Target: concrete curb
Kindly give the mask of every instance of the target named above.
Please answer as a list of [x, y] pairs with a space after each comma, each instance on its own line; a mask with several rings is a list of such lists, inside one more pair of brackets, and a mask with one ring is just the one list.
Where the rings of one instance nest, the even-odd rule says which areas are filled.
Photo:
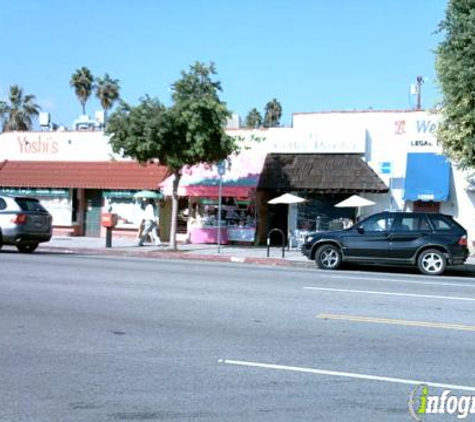
[[294, 261], [283, 258], [251, 257], [243, 257], [228, 255], [190, 253], [182, 251], [126, 251], [119, 249], [67, 247], [45, 246], [40, 246], [37, 251], [44, 252], [56, 252], [68, 254], [96, 255], [158, 259], [177, 260], [200, 261], [234, 263], [268, 266], [290, 267], [311, 268], [315, 268], [314, 262], [310, 261]]

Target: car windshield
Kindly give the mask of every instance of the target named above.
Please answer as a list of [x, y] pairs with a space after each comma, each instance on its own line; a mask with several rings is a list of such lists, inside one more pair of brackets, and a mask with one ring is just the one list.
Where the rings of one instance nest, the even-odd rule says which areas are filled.
[[15, 200], [16, 202], [20, 207], [22, 211], [44, 212], [46, 212], [46, 210], [37, 199], [29, 198], [16, 198]]

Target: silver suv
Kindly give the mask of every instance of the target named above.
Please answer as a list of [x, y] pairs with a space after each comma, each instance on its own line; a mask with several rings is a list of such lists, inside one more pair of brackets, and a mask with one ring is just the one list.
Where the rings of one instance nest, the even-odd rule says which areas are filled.
[[52, 216], [41, 204], [38, 199], [29, 197], [13, 196], [0, 196], [0, 248], [4, 245], [15, 245], [20, 252], [31, 253], [38, 247], [39, 243], [48, 242], [52, 236]]

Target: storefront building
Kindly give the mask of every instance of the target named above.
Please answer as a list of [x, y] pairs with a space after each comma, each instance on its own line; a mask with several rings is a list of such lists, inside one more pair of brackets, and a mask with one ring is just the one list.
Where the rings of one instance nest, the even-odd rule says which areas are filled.
[[102, 212], [110, 211], [119, 214], [117, 230], [125, 234], [136, 235], [141, 218], [141, 204], [132, 196], [136, 191], [144, 189], [156, 189], [158, 183], [168, 176], [168, 169], [155, 164], [142, 166], [133, 161], [121, 159], [113, 154], [107, 138], [100, 132], [22, 132], [0, 134], [0, 193], [30, 195], [39, 198], [52, 215], [55, 234], [97, 236], [104, 235], [100, 222]]
[[[365, 161], [366, 149], [365, 130], [321, 125], [315, 128], [308, 128], [297, 125], [291, 128], [251, 129], [235, 129], [226, 131], [241, 141], [242, 152], [237, 156], [229, 157], [230, 171], [223, 175], [221, 198], [223, 203], [219, 236], [222, 243], [241, 242], [264, 244], [271, 229], [280, 228], [287, 238], [297, 232], [328, 228], [330, 221], [340, 220], [344, 217], [354, 217], [354, 210], [344, 210], [333, 207], [335, 203], [355, 193], [381, 194], [388, 191], [388, 187]], [[218, 237], [219, 169], [215, 166], [196, 166], [184, 170], [178, 192], [180, 199], [179, 225], [183, 240], [195, 243], [217, 243]], [[304, 205], [292, 206], [268, 205], [269, 200], [287, 191], [304, 196], [307, 200]], [[166, 196], [171, 196], [172, 177], [161, 185]]]
[[471, 241], [475, 241], [475, 227], [474, 223], [475, 203], [471, 173], [463, 171], [445, 157], [436, 137], [437, 127], [439, 119], [437, 113], [430, 111], [369, 111], [314, 113], [298, 113], [293, 116], [294, 126], [308, 131], [320, 127], [345, 127], [365, 132], [365, 160], [385, 183], [389, 189], [387, 194], [368, 194], [364, 196], [377, 203], [373, 206], [364, 208], [362, 212], [363, 216], [384, 210], [428, 211], [441, 212], [452, 216], [467, 229]]
[[[221, 244], [234, 243], [254, 244], [259, 220], [257, 188], [265, 157], [265, 153], [251, 150], [232, 155], [219, 166], [199, 165], [183, 169], [178, 190], [179, 199], [179, 230], [180, 239], [192, 243], [210, 243], [215, 244], [219, 240]], [[173, 175], [159, 185], [166, 197], [170, 198], [172, 194]], [[162, 215], [171, 214], [171, 200], [168, 199]], [[219, 198], [221, 198], [221, 216], [219, 216]], [[168, 232], [165, 228], [164, 232], [165, 240]], [[218, 234], [218, 225], [221, 227]]]
[[[376, 203], [359, 211], [359, 218], [382, 210], [437, 211], [451, 215], [467, 229], [471, 240], [475, 240], [474, 214], [475, 210], [475, 178], [472, 174], [462, 171], [444, 157], [436, 138], [438, 115], [429, 111], [369, 111], [294, 113], [292, 127], [261, 129], [228, 129], [227, 133], [240, 139], [242, 150], [240, 156], [230, 157], [221, 180], [222, 228], [220, 235], [222, 242], [264, 243], [269, 229], [279, 227], [289, 233], [296, 230], [324, 228], [335, 220], [356, 217], [356, 210], [334, 208], [335, 203], [356, 193]], [[165, 239], [169, 232], [171, 212], [171, 180], [165, 168], [154, 165], [144, 167], [113, 154], [106, 136], [99, 131], [29, 132], [5, 133], [0, 135], [0, 188], [5, 192], [30, 194], [39, 197], [53, 214], [56, 228], [70, 234], [100, 235], [99, 216], [102, 211], [111, 209], [119, 214], [122, 229], [137, 229], [140, 212], [139, 204], [131, 197], [136, 190], [162, 188], [167, 199], [161, 211], [161, 231]], [[179, 224], [180, 240], [196, 242], [216, 242], [220, 176], [216, 166], [197, 166], [184, 170], [179, 187], [180, 203]], [[304, 204], [287, 206], [269, 205], [268, 200], [287, 192], [307, 198]]]

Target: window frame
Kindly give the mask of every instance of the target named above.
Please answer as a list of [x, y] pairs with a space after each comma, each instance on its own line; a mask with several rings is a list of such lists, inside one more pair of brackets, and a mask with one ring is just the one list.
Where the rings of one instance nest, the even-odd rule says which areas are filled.
[[[395, 220], [392, 229], [392, 233], [414, 233], [421, 232], [426, 233], [432, 231], [432, 226], [429, 220], [425, 214], [411, 214], [403, 215], [405, 214], [395, 215]], [[419, 219], [423, 219], [426, 224], [426, 228], [422, 229], [398, 230], [399, 227], [402, 226], [402, 223], [405, 218], [414, 219], [412, 220]], [[418, 222], [419, 226], [421, 224]]]
[[[452, 231], [456, 227], [456, 223], [451, 219], [445, 216], [441, 215], [434, 214], [434, 215], [427, 216], [431, 226], [431, 227], [434, 232], [442, 233], [446, 233]], [[443, 222], [448, 225], [449, 229], [437, 229], [436, 225], [434, 221], [432, 221], [436, 219], [440, 220]]]
[[[356, 230], [361, 230], [361, 229], [366, 233], [387, 233], [392, 232], [394, 223], [394, 216], [389, 214], [383, 213], [380, 214], [376, 214], [367, 218], [356, 225], [354, 226], [358, 229]], [[386, 229], [384, 230], [369, 230], [365, 229], [364, 224], [366, 224], [370, 219], [375, 219], [376, 221], [384, 219], [385, 221]]]

